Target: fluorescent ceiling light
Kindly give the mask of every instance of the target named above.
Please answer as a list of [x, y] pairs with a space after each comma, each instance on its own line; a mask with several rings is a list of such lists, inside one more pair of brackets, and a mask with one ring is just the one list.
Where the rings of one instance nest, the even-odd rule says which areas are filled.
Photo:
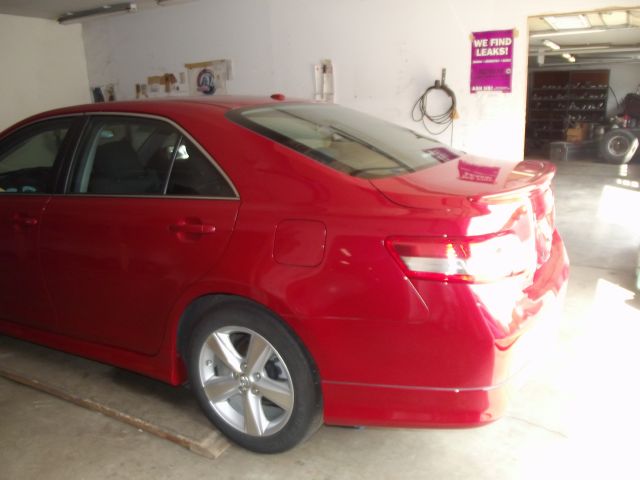
[[102, 18], [118, 14], [133, 13], [137, 11], [137, 5], [134, 3], [118, 3], [120, 4], [105, 5], [92, 9], [73, 12], [68, 12], [62, 15], [58, 19], [59, 24], [66, 24], [77, 23], [96, 18]]
[[554, 42], [547, 39], [542, 40], [542, 44], [553, 50], [559, 50], [561, 47], [557, 44]]
[[191, 0], [156, 0], [156, 4], [159, 6], [165, 6], [190, 2]]
[[588, 19], [585, 15], [563, 15], [561, 16], [546, 16], [542, 18], [555, 30], [565, 30], [587, 28], [592, 27]]
[[602, 50], [614, 48], [611, 44], [602, 44], [598, 45], [592, 44], [594, 45], [577, 46], [573, 46], [569, 48], [573, 51], [581, 51]]
[[568, 30], [560, 31], [549, 31], [536, 33], [532, 33], [529, 38], [538, 38], [553, 37], [571, 35], [575, 35], [596, 33], [600, 33], [613, 30], [615, 29], [595, 28], [589, 28], [585, 29]]
[[563, 53], [562, 56], [564, 58], [569, 62], [571, 63], [575, 63], [576, 61], [576, 59], [572, 54], [568, 53]]

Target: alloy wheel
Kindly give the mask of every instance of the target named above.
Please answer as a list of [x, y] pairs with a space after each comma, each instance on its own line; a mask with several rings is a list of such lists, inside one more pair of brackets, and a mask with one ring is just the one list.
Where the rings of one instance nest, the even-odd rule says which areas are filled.
[[294, 388], [287, 366], [274, 346], [262, 336], [249, 328], [236, 326], [226, 326], [213, 331], [202, 345], [199, 356], [199, 379], [210, 405], [223, 421], [240, 432], [257, 437], [271, 435], [281, 430], [287, 423], [293, 410], [294, 400]]

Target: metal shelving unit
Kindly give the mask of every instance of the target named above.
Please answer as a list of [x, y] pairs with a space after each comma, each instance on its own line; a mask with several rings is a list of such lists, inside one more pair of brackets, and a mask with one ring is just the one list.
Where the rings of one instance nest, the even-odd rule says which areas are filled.
[[549, 142], [565, 140], [566, 129], [579, 123], [603, 123], [606, 119], [607, 102], [610, 70], [564, 70], [562, 71], [546, 71], [534, 72], [530, 85], [527, 108], [526, 136], [527, 150], [544, 150]]

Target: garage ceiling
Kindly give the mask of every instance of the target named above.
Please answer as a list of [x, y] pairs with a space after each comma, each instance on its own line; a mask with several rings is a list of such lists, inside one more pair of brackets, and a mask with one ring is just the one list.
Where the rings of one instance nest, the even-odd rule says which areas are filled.
[[[49, 19], [56, 19], [66, 13], [93, 9], [108, 4], [127, 2], [127, 0], [99, 1], [101, 0], [0, 0], [0, 13]], [[132, 0], [132, 3], [136, 3], [139, 9], [153, 8], [157, 5], [155, 0]]]
[[[529, 22], [530, 44], [529, 54], [532, 58], [529, 65], [536, 65], [540, 68], [567, 67], [574, 65], [595, 65], [617, 63], [640, 63], [640, 9], [626, 9], [591, 13], [537, 17], [530, 17]], [[570, 28], [560, 28], [567, 23]], [[576, 59], [571, 61], [569, 57]]]
[[[532, 58], [529, 64], [538, 68], [566, 67], [584, 65], [594, 65], [606, 63], [640, 63], [640, 9], [625, 9], [578, 14], [532, 17], [529, 20], [530, 45], [529, 54]], [[57, 19], [69, 12], [77, 12], [101, 7], [106, 4], [122, 3], [127, 0], [102, 1], [98, 0], [0, 0], [0, 13], [51, 19]], [[140, 10], [157, 7], [157, 0], [137, 0], [134, 2]], [[575, 28], [562, 29], [562, 23], [575, 22]], [[169, 3], [178, 2], [186, 0], [168, 0]], [[554, 48], [549, 47], [549, 42], [553, 42]]]

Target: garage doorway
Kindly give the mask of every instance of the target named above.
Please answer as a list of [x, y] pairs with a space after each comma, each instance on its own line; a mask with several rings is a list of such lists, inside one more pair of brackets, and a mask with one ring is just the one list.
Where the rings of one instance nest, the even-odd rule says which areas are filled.
[[[639, 154], [631, 155], [631, 151], [637, 143], [635, 128], [640, 126], [640, 76], [640, 8], [534, 16], [528, 19], [529, 35], [529, 49], [525, 156], [558, 160], [574, 158], [601, 160], [616, 163], [637, 162]], [[616, 133], [616, 137], [605, 145], [603, 142]], [[620, 128], [606, 137], [607, 132]]]

